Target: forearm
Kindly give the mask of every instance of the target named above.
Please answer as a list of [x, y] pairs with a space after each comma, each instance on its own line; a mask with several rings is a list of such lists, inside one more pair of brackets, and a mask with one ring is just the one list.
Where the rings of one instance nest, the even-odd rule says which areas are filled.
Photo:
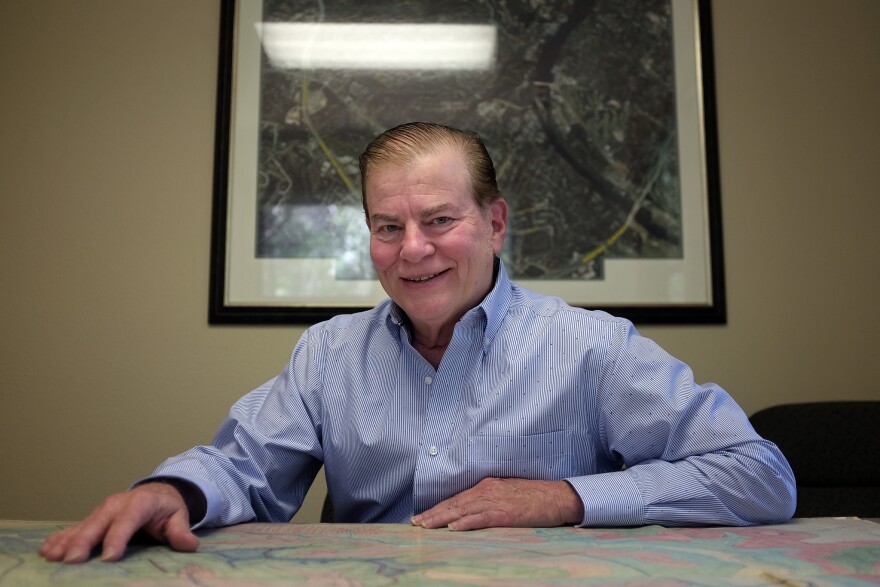
[[300, 506], [319, 466], [305, 461], [298, 466], [291, 462], [289, 471], [278, 473], [275, 467], [268, 471], [256, 466], [255, 462], [265, 462], [265, 456], [233, 459], [212, 445], [195, 448], [162, 463], [145, 482], [162, 478], [174, 478], [183, 480], [198, 488], [205, 501], [204, 516], [194, 523], [194, 528], [224, 526], [254, 521], [271, 522], [288, 522]]
[[794, 481], [788, 466], [775, 447], [763, 440], [722, 451], [690, 457], [674, 462], [652, 460], [615, 472], [568, 479], [584, 503], [584, 526], [626, 526], [652, 524], [671, 526], [694, 525], [724, 525], [739, 526], [782, 522], [790, 519], [795, 506]]
[[[245, 481], [237, 476], [231, 476], [221, 472], [224, 468], [217, 463], [225, 457], [210, 454], [211, 447], [197, 447], [191, 450], [166, 460], [156, 468], [150, 476], [135, 483], [133, 487], [140, 486], [150, 483], [166, 483], [175, 487], [185, 500], [190, 511], [190, 524], [193, 529], [204, 527], [215, 527], [247, 522], [257, 520], [257, 515], [249, 499]], [[221, 485], [228, 488], [224, 491], [220, 490]], [[191, 502], [197, 505], [190, 509]]]
[[[746, 525], [784, 521], [792, 516], [795, 503], [794, 477], [789, 465], [776, 447], [756, 434], [743, 411], [723, 389], [712, 383], [697, 385], [690, 368], [661, 349], [654, 343], [637, 335], [632, 327], [617, 333], [613, 347], [619, 348], [612, 362], [613, 368], [603, 376], [596, 439], [605, 461], [624, 466], [623, 470], [589, 479], [571, 480], [586, 504], [585, 523], [625, 525], [636, 524], [692, 525], [700, 524]], [[602, 501], [615, 493], [623, 510]]]
[[[252, 521], [287, 522], [299, 508], [311, 483], [320, 468], [321, 447], [296, 390], [283, 374], [254, 390], [233, 405], [220, 427], [211, 445], [197, 447], [164, 461], [153, 473], [149, 479], [160, 477], [181, 479], [196, 486], [205, 500], [204, 517], [195, 523], [195, 527], [228, 525]], [[284, 427], [279, 427], [278, 422], [284, 422]]]

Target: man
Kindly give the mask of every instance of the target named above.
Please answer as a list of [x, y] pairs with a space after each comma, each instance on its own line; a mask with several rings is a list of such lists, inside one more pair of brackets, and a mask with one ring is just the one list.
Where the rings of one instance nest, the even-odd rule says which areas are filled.
[[196, 550], [198, 541], [191, 528], [259, 521], [289, 522], [322, 464], [339, 522], [407, 522], [427, 528], [465, 530], [497, 526], [604, 526], [771, 523], [790, 519], [795, 506], [793, 473], [776, 447], [755, 434], [738, 405], [717, 385], [696, 385], [690, 369], [638, 334], [629, 322], [602, 313], [573, 308], [558, 299], [532, 293], [511, 282], [498, 258], [507, 229], [508, 209], [497, 188], [493, 165], [477, 135], [436, 124], [413, 123], [394, 128], [374, 139], [360, 159], [364, 208], [371, 237], [371, 257], [389, 299], [369, 311], [336, 317], [306, 330], [284, 371], [234, 404], [211, 446], [199, 447], [166, 461], [147, 480], [128, 492], [111, 496], [81, 523], [48, 538], [40, 553], [50, 561], [82, 562], [102, 542], [105, 561], [121, 558], [128, 540], [139, 529], [181, 551]]

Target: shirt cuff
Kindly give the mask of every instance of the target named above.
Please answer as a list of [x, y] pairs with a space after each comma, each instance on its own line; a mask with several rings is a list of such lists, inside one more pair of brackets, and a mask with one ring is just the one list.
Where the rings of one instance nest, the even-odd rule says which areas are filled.
[[604, 527], [637, 526], [645, 524], [645, 505], [638, 487], [631, 475], [623, 471], [569, 478], [566, 479], [580, 496], [584, 506], [584, 518], [580, 527]]
[[211, 484], [199, 478], [179, 475], [158, 475], [144, 478], [133, 483], [130, 489], [152, 482], [160, 482], [166, 479], [177, 479], [188, 482], [193, 485], [204, 495], [206, 502], [206, 511], [204, 517], [198, 521], [191, 521], [191, 531], [206, 526], [211, 522], [219, 518], [221, 512], [223, 500], [221, 495], [217, 489]]

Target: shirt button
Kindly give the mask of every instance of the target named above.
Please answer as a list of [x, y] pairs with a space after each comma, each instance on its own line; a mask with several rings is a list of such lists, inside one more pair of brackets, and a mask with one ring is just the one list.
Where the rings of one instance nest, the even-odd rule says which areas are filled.
[[429, 454], [432, 456], [436, 456], [438, 453], [438, 449], [436, 446], [432, 445], [429, 449]]
[[432, 377], [428, 376], [426, 376], [424, 380], [425, 384], [427, 385], [431, 385], [433, 381]]

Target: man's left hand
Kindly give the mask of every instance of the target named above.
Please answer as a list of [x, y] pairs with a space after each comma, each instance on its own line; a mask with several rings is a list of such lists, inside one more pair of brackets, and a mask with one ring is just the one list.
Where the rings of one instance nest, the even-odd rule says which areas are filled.
[[486, 478], [473, 487], [460, 493], [413, 517], [412, 524], [426, 528], [438, 528], [446, 526], [451, 530], [461, 531], [493, 527], [550, 527], [581, 524], [584, 514], [581, 499], [566, 481], [548, 481], [513, 478]]

